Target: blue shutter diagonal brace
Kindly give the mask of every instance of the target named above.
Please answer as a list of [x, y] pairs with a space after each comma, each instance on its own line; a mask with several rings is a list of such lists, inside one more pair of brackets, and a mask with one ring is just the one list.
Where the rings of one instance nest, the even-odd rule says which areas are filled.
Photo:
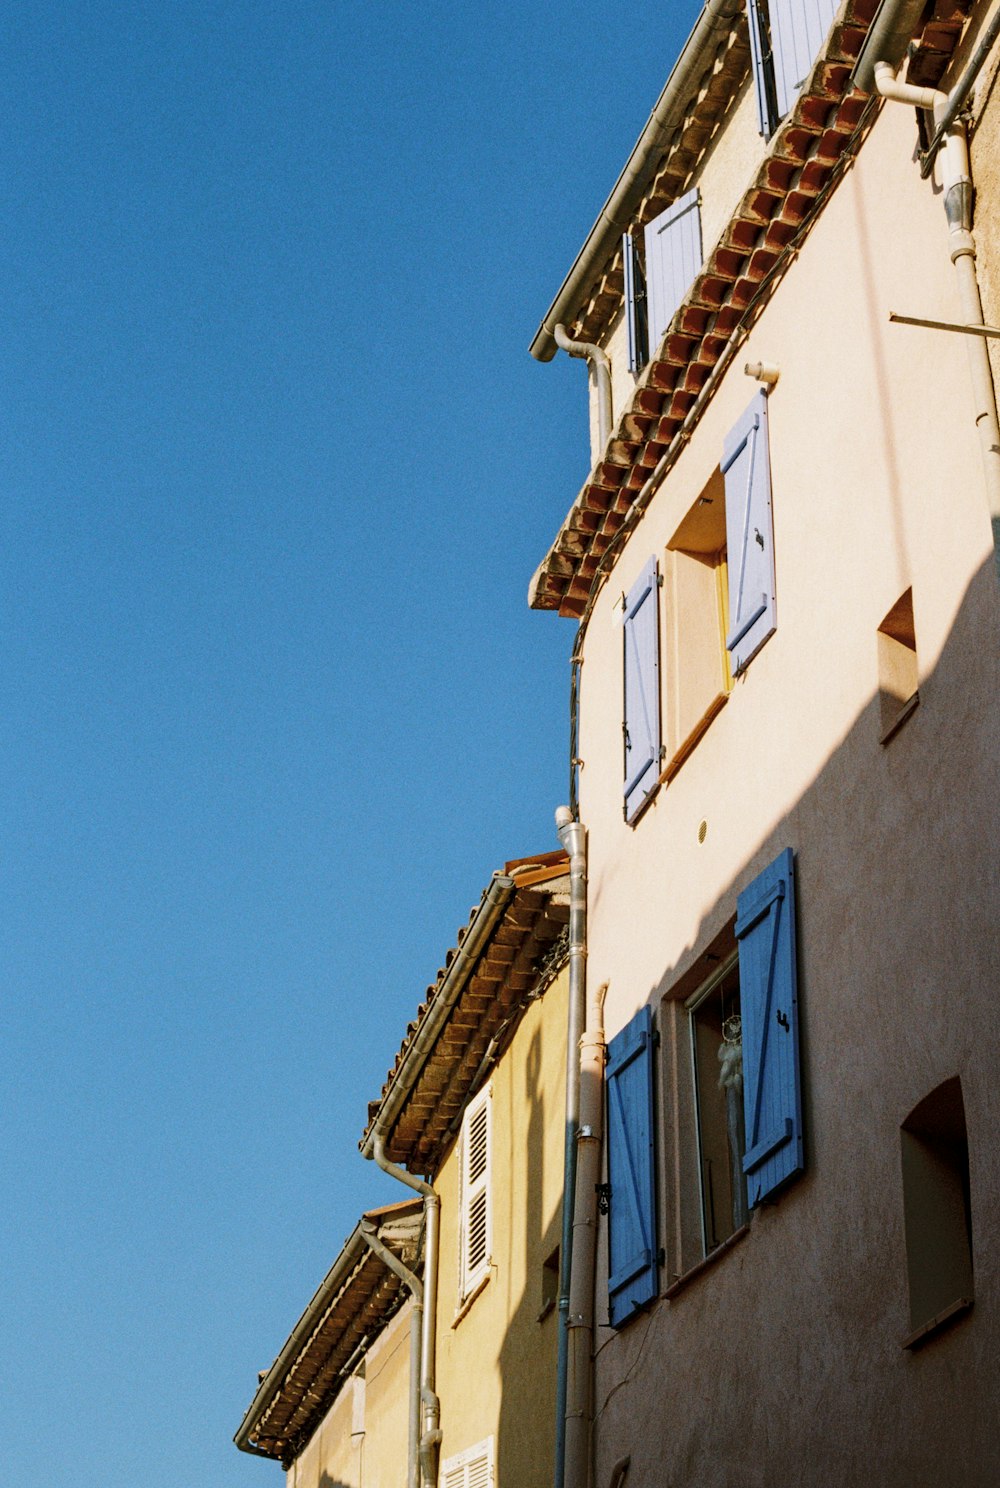
[[624, 808], [626, 821], [631, 822], [655, 788], [659, 777], [660, 747], [659, 668], [659, 583], [656, 557], [647, 562], [626, 598], [624, 624]]
[[804, 1158], [799, 1051], [794, 868], [793, 852], [787, 848], [738, 896], [736, 934], [738, 944], [744, 1068], [744, 1103], [746, 1147], [743, 1163], [752, 1208], [804, 1170]]
[[773, 54], [778, 117], [784, 117], [794, 105], [802, 85], [809, 74], [822, 46], [838, 8], [838, 0], [769, 0], [770, 31]]
[[609, 1042], [606, 1081], [608, 1111], [609, 1247], [609, 1309], [611, 1325], [618, 1327], [658, 1295], [656, 1231], [653, 1103], [652, 1016], [647, 1005]]
[[734, 675], [740, 673], [776, 628], [775, 576], [767, 408], [766, 394], [759, 392], [725, 440], [721, 469], [725, 482], [729, 587], [730, 631], [726, 639]]
[[654, 355], [678, 308], [702, 265], [702, 244], [698, 187], [678, 198], [663, 212], [649, 222], [644, 229], [649, 355]]

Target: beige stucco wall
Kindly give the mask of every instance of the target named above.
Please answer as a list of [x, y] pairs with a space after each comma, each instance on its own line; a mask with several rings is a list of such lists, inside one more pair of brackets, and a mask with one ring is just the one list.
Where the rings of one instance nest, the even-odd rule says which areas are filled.
[[566, 977], [565, 970], [523, 1017], [512, 1044], [491, 1075], [493, 1138], [492, 1161], [492, 1262], [489, 1279], [461, 1317], [459, 1313], [458, 1144], [447, 1157], [434, 1182], [441, 1196], [441, 1248], [439, 1282], [438, 1391], [441, 1399], [442, 1461], [494, 1435], [497, 1488], [541, 1488], [551, 1482], [554, 1410], [556, 1322], [554, 1311], [541, 1320], [543, 1263], [560, 1241], [565, 1083]]
[[[660, 1242], [666, 1249], [663, 1286], [694, 1261], [684, 1212], [690, 1189], [690, 1058], [671, 992], [729, 921], [738, 891], [785, 845], [796, 850], [808, 1173], [774, 1206], [756, 1214], [748, 1237], [686, 1289], [615, 1334], [598, 1332], [598, 1484], [630, 1452], [629, 1488], [666, 1483], [928, 1483], [947, 1462], [955, 1485], [994, 1483], [1000, 1322], [994, 1298], [1000, 1264], [1000, 1124], [996, 1088], [1000, 789], [1000, 613], [964, 342], [959, 337], [888, 324], [888, 311], [957, 319], [941, 198], [915, 167], [913, 111], [887, 106], [778, 288], [602, 592], [588, 627], [581, 693], [581, 815], [589, 830], [589, 977], [611, 980], [606, 1012], [609, 1035], [651, 1001], [660, 1027]], [[616, 600], [667, 542], [718, 466], [724, 437], [756, 391], [741, 367], [758, 359], [779, 363], [782, 376], [769, 401], [778, 627], [679, 772], [633, 828], [622, 821], [622, 628]], [[898, 1126], [925, 1093], [955, 1072], [962, 1076], [969, 1130], [977, 1301], [971, 1317], [915, 1355], [899, 1347], [908, 1325]], [[879, 746], [875, 633], [883, 615], [912, 584], [922, 701], [889, 748]]]
[[401, 1488], [405, 1484], [407, 1459], [410, 1302], [406, 1303], [367, 1351], [359, 1400], [354, 1379], [347, 1381], [320, 1426], [286, 1476], [287, 1488]]

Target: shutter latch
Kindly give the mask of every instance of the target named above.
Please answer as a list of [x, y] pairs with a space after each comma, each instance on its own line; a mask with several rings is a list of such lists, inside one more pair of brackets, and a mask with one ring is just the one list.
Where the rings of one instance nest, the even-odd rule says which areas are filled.
[[610, 1183], [599, 1183], [595, 1185], [595, 1190], [598, 1200], [598, 1212], [602, 1215], [608, 1215], [610, 1211], [611, 1195], [611, 1187]]

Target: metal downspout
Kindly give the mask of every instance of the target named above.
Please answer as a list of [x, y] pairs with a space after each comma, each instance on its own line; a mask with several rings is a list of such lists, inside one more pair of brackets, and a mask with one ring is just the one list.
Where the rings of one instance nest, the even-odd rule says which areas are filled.
[[612, 432], [612, 390], [609, 358], [602, 348], [593, 343], [575, 340], [570, 337], [562, 323], [555, 325], [553, 336], [557, 345], [571, 356], [586, 359], [593, 370], [598, 394], [599, 451], [604, 453]]
[[568, 1327], [568, 1375], [565, 1417], [565, 1482], [573, 1488], [587, 1488], [592, 1481], [591, 1442], [592, 1438], [594, 1305], [598, 1215], [597, 1187], [601, 1176], [601, 1155], [603, 1136], [603, 1092], [606, 1051], [603, 1010], [608, 985], [606, 981], [587, 1000], [587, 1025], [580, 1044], [580, 1123], [578, 1137], [577, 1188], [574, 1212], [572, 1262]]
[[436, 1326], [440, 1199], [430, 1184], [389, 1160], [384, 1151], [384, 1135], [378, 1126], [372, 1135], [371, 1152], [377, 1165], [385, 1172], [421, 1194], [424, 1202], [424, 1252], [423, 1307], [420, 1358], [420, 1382], [421, 1426], [417, 1447], [423, 1488], [435, 1488], [436, 1480], [435, 1450], [441, 1438], [440, 1424], [440, 1402], [435, 1392], [436, 1376]]
[[396, 1275], [409, 1290], [412, 1298], [412, 1308], [410, 1324], [410, 1396], [408, 1442], [408, 1467], [407, 1482], [408, 1488], [419, 1488], [419, 1452], [421, 1376], [422, 1323], [424, 1308], [422, 1282], [378, 1237], [376, 1223], [363, 1219], [361, 1226], [362, 1238], [388, 1269]]
[[564, 1165], [558, 1308], [558, 1335], [554, 1488], [564, 1488], [566, 1461], [566, 1409], [569, 1353], [569, 1309], [572, 1272], [573, 1230], [576, 1190], [580, 1089], [579, 1047], [584, 1025], [586, 975], [586, 833], [582, 823], [574, 818], [568, 807], [562, 806], [556, 812], [557, 831], [562, 845], [569, 855], [570, 877], [569, 967]]
[[[875, 61], [873, 70], [877, 92], [887, 99], [931, 111], [936, 128], [940, 131], [948, 117], [942, 168], [942, 191], [948, 227], [951, 262], [955, 269], [962, 316], [967, 326], [985, 325], [975, 261], [975, 242], [972, 232], [973, 191], [966, 123], [951, 110], [952, 94], [899, 82], [891, 62]], [[995, 572], [1000, 585], [1000, 423], [986, 337], [970, 333], [965, 337], [975, 405], [975, 419], [982, 454], [993, 540]], [[974, 80], [963, 75], [962, 85], [967, 92]]]

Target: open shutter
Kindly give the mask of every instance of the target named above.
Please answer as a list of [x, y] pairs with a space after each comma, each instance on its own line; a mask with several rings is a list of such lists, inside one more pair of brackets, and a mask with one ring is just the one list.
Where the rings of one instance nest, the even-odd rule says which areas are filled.
[[647, 1005], [609, 1042], [606, 1076], [608, 1114], [609, 1244], [609, 1305], [611, 1326], [620, 1327], [634, 1312], [654, 1299], [658, 1292], [655, 1210], [655, 1183], [653, 1137], [653, 1077], [651, 1012]]
[[726, 439], [721, 467], [725, 482], [729, 591], [729, 634], [726, 639], [733, 675], [740, 673], [776, 628], [775, 578], [766, 395], [761, 390]]
[[486, 1087], [468, 1108], [463, 1122], [461, 1179], [462, 1183], [462, 1295], [466, 1297], [489, 1268], [491, 1223], [489, 1181], [491, 1133], [490, 1087]]
[[656, 558], [651, 558], [628, 594], [625, 605], [624, 634], [624, 811], [626, 821], [631, 822], [657, 784], [660, 764], [659, 653], [659, 580]]
[[659, 345], [674, 315], [702, 265], [702, 246], [698, 189], [694, 188], [677, 199], [663, 212], [647, 224], [644, 230], [649, 347], [652, 355]]
[[769, 26], [767, 0], [747, 0], [751, 55], [755, 86], [759, 131], [767, 141], [774, 133], [781, 116], [777, 108], [774, 65]]
[[639, 259], [633, 235], [627, 232], [623, 234], [622, 247], [625, 296], [625, 308], [628, 348], [628, 364], [630, 372], [639, 373], [648, 360], [648, 334], [645, 277]]
[[777, 111], [780, 119], [793, 107], [803, 83], [808, 76], [824, 42], [838, 7], [838, 0], [768, 0], [771, 42], [773, 53]]
[[738, 944], [744, 1073], [744, 1102], [746, 1141], [743, 1169], [747, 1180], [748, 1200], [752, 1208], [804, 1170], [798, 1035], [794, 870], [793, 852], [787, 848], [738, 896], [736, 934]]

